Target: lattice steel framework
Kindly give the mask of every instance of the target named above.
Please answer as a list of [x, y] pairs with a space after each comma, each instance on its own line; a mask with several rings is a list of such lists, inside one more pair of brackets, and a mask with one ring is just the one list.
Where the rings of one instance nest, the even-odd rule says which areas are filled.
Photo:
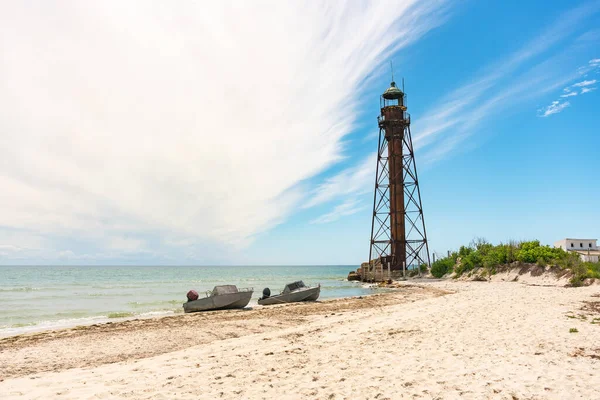
[[373, 210], [370, 252], [369, 261], [380, 261], [386, 269], [389, 262], [391, 270], [413, 269], [423, 264], [430, 266], [429, 252], [416, 166], [410, 128], [410, 115], [406, 112], [405, 95], [393, 82], [381, 97], [381, 114], [378, 118], [379, 138]]

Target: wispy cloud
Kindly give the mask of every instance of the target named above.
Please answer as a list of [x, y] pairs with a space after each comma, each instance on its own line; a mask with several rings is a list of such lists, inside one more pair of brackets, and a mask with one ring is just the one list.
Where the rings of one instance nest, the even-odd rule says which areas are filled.
[[352, 215], [366, 208], [365, 204], [361, 205], [357, 199], [352, 198], [347, 200], [340, 204], [334, 207], [332, 211], [310, 221], [311, 224], [321, 224], [333, 222], [345, 216]]
[[[578, 94], [582, 95], [594, 91], [597, 87], [588, 87], [597, 83], [597, 80], [584, 80], [573, 84], [563, 89], [564, 94], [559, 97], [564, 98], [577, 96]], [[556, 114], [562, 111], [570, 105], [570, 102], [563, 102], [556, 100], [546, 107], [538, 110], [538, 116], [543, 117], [547, 117], [551, 115]], [[597, 60], [595, 59], [588, 61], [588, 65], [582, 66], [578, 68], [578, 74], [585, 76], [590, 72], [596, 70], [600, 70], [600, 63], [594, 62]], [[572, 90], [579, 90], [580, 87], [581, 89], [579, 93]]]
[[585, 94], [586, 93], [591, 92], [597, 89], [596, 87], [590, 88], [586, 88], [588, 87], [581, 89], [581, 94]]
[[304, 205], [304, 208], [308, 208], [325, 203], [340, 197], [344, 197], [350, 195], [357, 195], [367, 193], [373, 189], [370, 186], [374, 185], [375, 177], [376, 156], [372, 155], [364, 159], [360, 164], [343, 170], [339, 173], [326, 179], [323, 183], [317, 186], [309, 195], [308, 199]]
[[[26, 3], [4, 2], [0, 4], [0, 53], [3, 57], [0, 78], [0, 220], [3, 228], [19, 227], [45, 237], [47, 247], [56, 247], [57, 239], [66, 242], [61, 250], [81, 253], [68, 242], [87, 240], [85, 254], [107, 254], [161, 247], [172, 249], [162, 238], [186, 242], [196, 249], [199, 243], [218, 243], [228, 248], [248, 243], [254, 235], [283, 221], [306, 195], [302, 184], [342, 158], [341, 139], [355, 127], [357, 100], [366, 78], [393, 52], [412, 43], [444, 20], [447, 2], [389, 1], [371, 2], [252, 2], [231, 4], [224, 2], [123, 3], [114, 1], [59, 3], [37, 3], [35, 14]], [[329, 196], [316, 194], [319, 202]]]
[[[415, 148], [422, 154], [420, 160], [431, 163], [444, 157], [477, 131], [477, 127], [483, 120], [508, 108], [515, 107], [526, 101], [533, 99], [567, 84], [578, 78], [581, 74], [575, 73], [567, 74], [555, 67], [563, 55], [559, 52], [548, 56], [549, 51], [572, 35], [584, 20], [600, 12], [600, 3], [594, 2], [574, 9], [562, 16], [546, 30], [515, 52], [482, 69], [476, 78], [451, 92], [427, 113], [414, 121], [413, 127]], [[576, 96], [567, 93], [563, 97]]]
[[578, 93], [576, 92], [570, 92], [566, 94], [559, 96], [562, 98], [566, 98], [570, 97], [577, 96]]
[[564, 102], [557, 101], [553, 101], [549, 106], [542, 109], [538, 110], [538, 115], [541, 117], [547, 117], [551, 115], [559, 113], [565, 109], [566, 108], [570, 106], [570, 104], [568, 101]]
[[[567, 73], [555, 67], [562, 59], [563, 53], [548, 55], [549, 51], [566, 40], [574, 34], [582, 22], [600, 11], [600, 2], [593, 2], [574, 9], [564, 14], [539, 35], [514, 52], [481, 69], [474, 79], [457, 88], [445, 96], [425, 114], [412, 123], [413, 143], [418, 153], [418, 164], [432, 163], [445, 157], [459, 145], [463, 145], [470, 136], [477, 132], [477, 128], [482, 121], [511, 107], [517, 107], [524, 102], [537, 98], [569, 84], [600, 64], [600, 59], [592, 59], [582, 71]], [[363, 167], [363, 171], [366, 175], [362, 186], [350, 178], [357, 167], [352, 166], [331, 178], [315, 192], [315, 198], [325, 198], [329, 201], [339, 197], [344, 198], [365, 190], [372, 191], [375, 161], [368, 161]], [[545, 108], [542, 113], [554, 114], [569, 106], [569, 102], [558, 102], [553, 106]], [[564, 97], [572, 97], [579, 94], [570, 90], [565, 90]], [[352, 182], [353, 186], [333, 183], [338, 182]], [[353, 188], [348, 190], [336, 191], [340, 188]]]
[[592, 85], [596, 83], [598, 81], [596, 80], [585, 80], [580, 82], [579, 82], [572, 85], [574, 87], [583, 87]]

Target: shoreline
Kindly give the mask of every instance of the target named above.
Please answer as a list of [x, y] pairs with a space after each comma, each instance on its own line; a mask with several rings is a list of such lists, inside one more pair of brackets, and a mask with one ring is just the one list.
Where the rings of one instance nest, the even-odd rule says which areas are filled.
[[322, 284], [321, 299], [357, 296], [373, 292], [359, 284], [346, 281], [348, 266], [290, 267], [282, 266], [278, 268], [246, 267], [238, 270], [231, 267], [175, 267], [166, 269], [141, 265], [124, 267], [93, 267], [76, 266], [50, 267], [46, 266], [0, 268], [0, 301], [4, 306], [0, 313], [0, 337], [99, 323], [146, 317], [154, 315], [170, 315], [182, 312], [182, 304], [187, 300], [185, 295], [191, 288], [202, 293], [222, 284], [234, 284], [240, 287], [253, 287], [255, 292], [249, 306], [255, 305], [262, 289], [268, 287], [276, 291], [283, 288], [285, 284], [300, 279], [309, 285]]
[[215, 315], [232, 314], [244, 312], [260, 312], [263, 310], [294, 306], [312, 306], [316, 307], [320, 304], [326, 305], [331, 303], [365, 299], [376, 296], [383, 296], [392, 295], [406, 286], [411, 286], [424, 288], [423, 281], [414, 283], [408, 282], [390, 287], [376, 287], [376, 284], [361, 283], [363, 287], [369, 286], [372, 290], [383, 289], [381, 292], [355, 296], [347, 296], [309, 302], [289, 303], [264, 306], [256, 304], [251, 304], [243, 309], [229, 310], [220, 310], [206, 311], [191, 313], [184, 313], [182, 308], [181, 312], [169, 311], [152, 311], [140, 314], [130, 316], [113, 318], [105, 316], [96, 316], [81, 318], [82, 319], [95, 319], [85, 323], [70, 323], [70, 321], [76, 322], [81, 319], [68, 320], [69, 324], [47, 327], [41, 327], [35, 330], [5, 335], [0, 334], [0, 350], [3, 342], [12, 338], [18, 337], [39, 336], [47, 334], [61, 333], [67, 331], [81, 331], [87, 328], [96, 328], [104, 326], [126, 324], [130, 322], [152, 320], [159, 321], [164, 318], [191, 318], [196, 315]]
[[[222, 310], [129, 319], [16, 335], [0, 338], [0, 366], [3, 358], [8, 362], [12, 359], [6, 356], [7, 351], [40, 347], [51, 348], [57, 345], [85, 348], [86, 343], [109, 340], [117, 343], [106, 357], [95, 357], [94, 352], [77, 354], [73, 354], [75, 359], [70, 362], [64, 363], [64, 367], [87, 366], [131, 359], [143, 358], [213, 341], [205, 338], [223, 338], [229, 336], [238, 337], [274, 329], [281, 329], [314, 318], [323, 317], [327, 318], [328, 314], [399, 304], [403, 302], [415, 301], [419, 298], [444, 295], [451, 292], [409, 284], [385, 293], [375, 293], [370, 295], [302, 303], [292, 303], [268, 306], [260, 306], [239, 310]], [[164, 339], [164, 335], [185, 337], [185, 340], [174, 343], [165, 343], [166, 347], [154, 348], [152, 341], [141, 346], [132, 346], [137, 340], [148, 341], [150, 337]], [[4, 370], [0, 367], [0, 376], [11, 377], [18, 371], [24, 372], [23, 367], [14, 365]], [[240, 326], [244, 323], [248, 323], [248, 332], [223, 329], [226, 325]], [[34, 371], [43, 371], [49, 368], [37, 364]], [[50, 362], [54, 369], [57, 363]], [[213, 328], [222, 330], [217, 333]]]
[[600, 346], [596, 343], [600, 329], [600, 289], [596, 286], [573, 288], [512, 281], [454, 281], [443, 280], [423, 284], [399, 283], [400, 288], [390, 293], [312, 303], [293, 303], [243, 311], [227, 310], [127, 321], [0, 339], [0, 392], [8, 399], [60, 397], [66, 399], [127, 397], [144, 399], [165, 398], [312, 398], [345, 399], [363, 398], [514, 399], [600, 398], [600, 376], [594, 373], [600, 362]]
[[[123, 317], [95, 316], [62, 320], [48, 321], [49, 325], [35, 325], [0, 329], [0, 340], [17, 336], [30, 335], [74, 329], [83, 329], [90, 326], [108, 324], [117, 324], [123, 322], [181, 316], [185, 315], [182, 308], [175, 310], [162, 310], [148, 311]], [[394, 281], [391, 285], [358, 281], [347, 281], [363, 288], [377, 291], [376, 293], [328, 298], [316, 302], [323, 303], [336, 300], [343, 300], [389, 293], [408, 285], [420, 286], [441, 283], [483, 281], [474, 277], [469, 274], [458, 278], [446, 276], [441, 278], [427, 277], [416, 277], [405, 280]], [[499, 282], [514, 282], [527, 285], [545, 285], [565, 288], [569, 281], [563, 276], [557, 277], [547, 273], [541, 275], [534, 275], [529, 271], [524, 272], [519, 268], [511, 268], [494, 275], [484, 281]], [[263, 306], [258, 305], [255, 298], [244, 310], [260, 310]], [[592, 284], [600, 287], [600, 280]], [[219, 312], [228, 310], [216, 310]], [[15, 332], [10, 332], [11, 328]]]
[[151, 311], [124, 317], [96, 316], [49, 321], [44, 321], [38, 324], [4, 328], [0, 329], [0, 340], [16, 336], [44, 333], [45, 332], [63, 330], [89, 326], [97, 324], [101, 324], [122, 322], [131, 320], [153, 318], [161, 318], [167, 316], [178, 315], [178, 312], [164, 310], [166, 311]]
[[[184, 314], [182, 306], [186, 299], [182, 299], [180, 307], [169, 310], [165, 309], [151, 310], [145, 311], [138, 313], [134, 311], [111, 312], [104, 315], [93, 315], [76, 318], [68, 318], [53, 320], [47, 320], [31, 323], [19, 324], [20, 326], [8, 326], [0, 328], [0, 339], [21, 335], [41, 333], [49, 331], [60, 330], [93, 325], [98, 324], [115, 323], [132, 320], [154, 318], [159, 318]], [[362, 296], [369, 296], [373, 294], [382, 293], [394, 289], [372, 287], [362, 282], [353, 283], [349, 282], [354, 284], [356, 288], [369, 289], [378, 292], [376, 293], [363, 294]], [[349, 295], [338, 297], [329, 297], [319, 301], [325, 301], [358, 297], [355, 295]], [[262, 307], [257, 304], [257, 299], [253, 298], [248, 307], [252, 308]], [[118, 316], [124, 314], [132, 314], [130, 315]]]
[[[504, 282], [513, 282], [532, 286], [543, 285], [557, 287], [567, 287], [568, 281], [564, 276], [558, 277], [549, 274], [537, 275], [532, 275], [530, 271], [523, 273], [518, 267], [493, 275], [491, 279], [481, 280], [468, 275], [457, 278], [448, 276], [440, 278], [428, 277], [416, 277], [395, 281], [391, 284], [370, 283], [359, 281], [347, 281], [363, 288], [378, 291], [374, 293], [328, 298], [323, 300], [319, 299], [316, 303], [324, 303], [339, 300], [344, 300], [377, 295], [387, 294], [406, 286], [424, 286], [432, 284], [441, 284], [445, 283], [477, 281]], [[0, 341], [17, 336], [36, 335], [74, 329], [80, 330], [91, 326], [117, 324], [130, 321], [165, 318], [170, 317], [184, 316], [183, 308], [174, 310], [154, 310], [125, 316], [111, 317], [110, 314], [126, 314], [130, 312], [117, 312], [106, 315], [59, 320], [41, 321], [48, 325], [35, 324], [18, 327], [8, 327], [0, 329]], [[248, 306], [242, 311], [259, 310], [264, 307], [257, 304], [257, 300], [253, 298]], [[600, 280], [591, 284], [593, 286], [600, 286]], [[228, 310], [207, 311], [208, 313], [219, 312]], [[265, 306], [270, 309], [275, 306]], [[181, 304], [185, 303], [182, 299]]]

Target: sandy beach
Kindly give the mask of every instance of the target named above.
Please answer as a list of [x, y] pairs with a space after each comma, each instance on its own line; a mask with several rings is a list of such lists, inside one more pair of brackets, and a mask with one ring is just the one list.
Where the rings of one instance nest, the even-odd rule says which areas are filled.
[[403, 285], [394, 293], [308, 304], [297, 304], [241, 311], [226, 311], [130, 321], [11, 337], [0, 340], [0, 391], [2, 399], [27, 398], [95, 399], [100, 398], [169, 399], [174, 398], [270, 399], [274, 398], [345, 399], [600, 399], [600, 287], [567, 288], [543, 281], [530, 280], [525, 282], [470, 282], [442, 281]]

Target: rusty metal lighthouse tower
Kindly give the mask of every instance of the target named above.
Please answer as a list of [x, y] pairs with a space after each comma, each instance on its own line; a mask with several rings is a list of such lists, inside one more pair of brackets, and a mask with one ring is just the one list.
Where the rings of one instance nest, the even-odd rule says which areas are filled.
[[375, 265], [380, 264], [385, 269], [389, 267], [391, 271], [404, 271], [416, 268], [423, 264], [430, 266], [429, 252], [422, 206], [410, 128], [410, 116], [407, 112], [405, 92], [396, 86], [392, 75], [391, 86], [381, 95], [380, 102], [381, 115], [378, 117], [379, 137], [371, 235], [369, 261]]

